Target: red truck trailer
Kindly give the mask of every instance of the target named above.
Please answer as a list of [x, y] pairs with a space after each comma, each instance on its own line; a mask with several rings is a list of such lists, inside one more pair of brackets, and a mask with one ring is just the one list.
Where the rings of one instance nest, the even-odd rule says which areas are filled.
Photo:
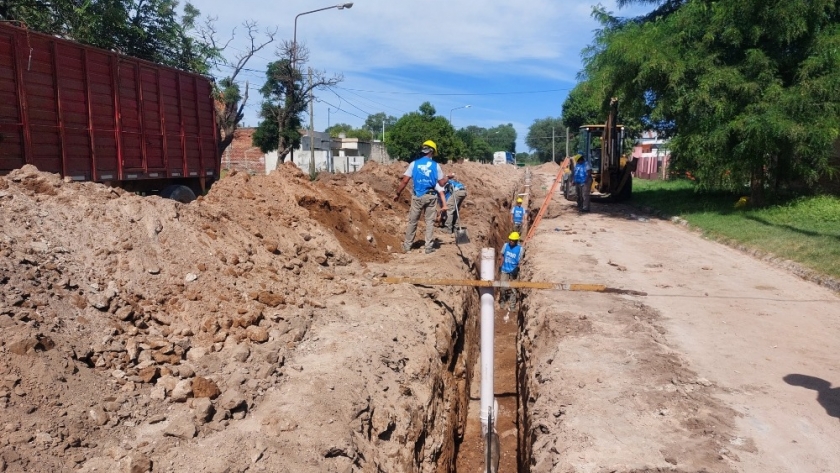
[[0, 22], [0, 176], [29, 163], [43, 171], [58, 173], [73, 180], [103, 182], [137, 192], [156, 193], [181, 200], [190, 200], [189, 194], [204, 192], [220, 175], [220, 157], [217, 153], [217, 132], [211, 81], [206, 77], [35, 32]]

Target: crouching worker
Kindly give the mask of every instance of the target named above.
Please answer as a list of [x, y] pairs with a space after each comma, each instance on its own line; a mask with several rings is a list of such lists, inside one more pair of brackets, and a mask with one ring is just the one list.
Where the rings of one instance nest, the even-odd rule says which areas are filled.
[[[500, 254], [500, 281], [510, 281], [518, 278], [520, 261], [524, 255], [524, 248], [519, 244], [520, 236], [518, 232], [512, 232], [509, 236], [509, 241], [503, 247]], [[517, 299], [517, 291], [513, 289], [503, 289], [500, 292], [500, 306], [503, 307], [507, 302], [510, 311], [515, 310]]]
[[467, 195], [467, 191], [465, 185], [455, 179], [455, 173], [447, 174], [448, 179], [447, 188], [448, 192], [446, 196], [447, 202], [447, 206], [449, 210], [447, 217], [444, 224], [444, 231], [447, 233], [454, 233], [456, 225], [460, 217], [461, 206]]

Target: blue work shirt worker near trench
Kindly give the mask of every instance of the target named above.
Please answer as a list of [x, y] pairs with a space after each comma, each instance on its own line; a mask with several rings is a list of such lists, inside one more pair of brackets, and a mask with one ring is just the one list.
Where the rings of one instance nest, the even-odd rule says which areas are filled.
[[445, 186], [448, 180], [444, 174], [441, 166], [432, 159], [437, 153], [437, 146], [433, 141], [428, 140], [423, 143], [421, 150], [422, 155], [410, 164], [404, 174], [397, 190], [394, 201], [398, 200], [400, 195], [410, 180], [413, 181], [413, 193], [403, 247], [404, 252], [410, 251], [416, 233], [417, 225], [421, 212], [425, 217], [426, 226], [425, 235], [425, 253], [432, 253], [434, 249], [434, 222], [436, 213], [437, 193], [435, 185]]
[[462, 204], [467, 195], [467, 190], [465, 185], [455, 179], [455, 174], [451, 173], [447, 175], [448, 181], [446, 187], [446, 206], [449, 210], [443, 226], [446, 233], [453, 233], [457, 222], [460, 218], [460, 212]]
[[[519, 243], [521, 235], [517, 232], [512, 232], [509, 236], [509, 241], [503, 247], [500, 253], [500, 281], [508, 281], [518, 278], [519, 266], [524, 254], [524, 249]], [[514, 310], [517, 298], [516, 291], [511, 289], [501, 290], [500, 299], [500, 305], [504, 305], [507, 300], [509, 306], [509, 310]]]
[[513, 230], [520, 233], [524, 218], [526, 214], [526, 209], [522, 206], [523, 200], [521, 197], [517, 197], [516, 201], [516, 205], [511, 209], [511, 221], [513, 226]]

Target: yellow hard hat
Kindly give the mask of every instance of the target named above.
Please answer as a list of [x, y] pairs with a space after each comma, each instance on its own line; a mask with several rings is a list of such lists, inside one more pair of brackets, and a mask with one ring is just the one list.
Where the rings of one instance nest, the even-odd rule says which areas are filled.
[[516, 199], [517, 204], [518, 203], [522, 203], [523, 201], [524, 200], [520, 197]]
[[515, 231], [511, 233], [510, 234], [508, 238], [510, 239], [508, 240], [512, 240], [516, 241], [520, 240], [520, 234], [517, 232]]
[[437, 146], [435, 142], [431, 140], [427, 140], [421, 145], [424, 147], [428, 147], [432, 149], [433, 151], [433, 156], [435, 156], [438, 154], [437, 150]]

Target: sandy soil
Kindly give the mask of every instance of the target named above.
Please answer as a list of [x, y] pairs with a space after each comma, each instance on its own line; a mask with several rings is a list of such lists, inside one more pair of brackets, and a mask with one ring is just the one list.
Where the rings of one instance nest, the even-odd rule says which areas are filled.
[[453, 236], [437, 232], [439, 251], [427, 256], [418, 248], [409, 254], [393, 253], [402, 243], [409, 192], [396, 204], [391, 198], [406, 164], [379, 166], [372, 162], [359, 172], [344, 176], [324, 176], [313, 184], [291, 164], [267, 176], [232, 175], [219, 182], [208, 195], [186, 205], [154, 197], [144, 198], [92, 183], [71, 183], [28, 167], [0, 178], [0, 332], [0, 472], [101, 471], [288, 472], [405, 471], [450, 471], [463, 430], [469, 378], [476, 355], [468, 339], [475, 291], [382, 285], [375, 279], [381, 275], [463, 278], [475, 273], [473, 262], [482, 244], [496, 244], [492, 225], [508, 210], [502, 198], [518, 174], [470, 163], [449, 166], [470, 189], [462, 214], [474, 243], [456, 248]]
[[[648, 292], [646, 298], [589, 293], [534, 291], [528, 296], [523, 343], [528, 377], [529, 415], [525, 426], [532, 440], [531, 472], [641, 472], [645, 471], [836, 472], [840, 463], [840, 366], [836, 360], [840, 330], [840, 298], [837, 294], [670, 223], [637, 215], [631, 207], [593, 203], [593, 213], [578, 215], [573, 203], [556, 198], [559, 214], [542, 222], [528, 249], [527, 269], [531, 280], [598, 283]], [[554, 176], [544, 172], [541, 177], [546, 187]]]

